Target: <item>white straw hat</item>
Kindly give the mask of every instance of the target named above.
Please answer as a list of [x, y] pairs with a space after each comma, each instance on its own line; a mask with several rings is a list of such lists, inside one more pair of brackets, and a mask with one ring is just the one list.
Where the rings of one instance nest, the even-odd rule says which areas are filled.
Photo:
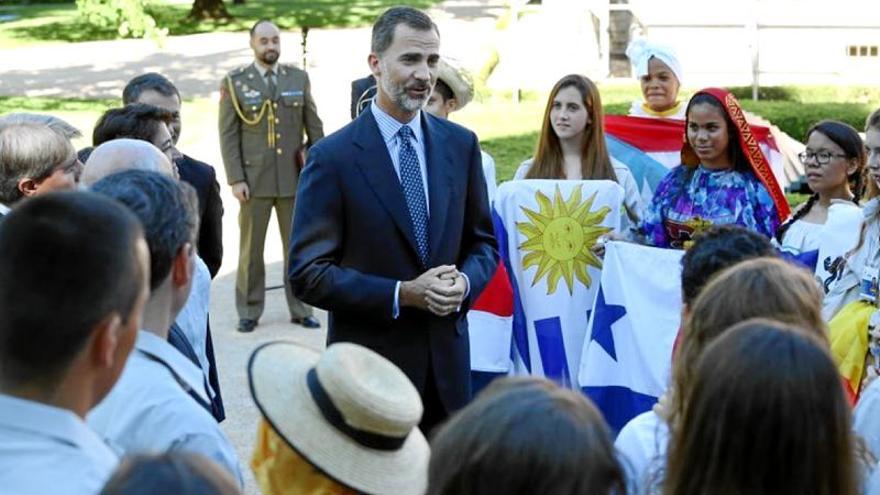
[[248, 368], [251, 393], [262, 414], [282, 438], [303, 457], [329, 477], [353, 489], [370, 494], [423, 495], [427, 486], [427, 471], [430, 451], [427, 441], [417, 426], [423, 413], [423, 407], [417, 391], [405, 374], [390, 361], [373, 351], [357, 344], [337, 343], [329, 346], [323, 354], [291, 342], [273, 342], [257, 348], [251, 356]]
[[441, 58], [439, 65], [437, 78], [445, 83], [452, 91], [457, 103], [455, 110], [459, 110], [468, 104], [473, 99], [473, 85], [468, 74], [462, 69], [456, 67], [453, 61]]

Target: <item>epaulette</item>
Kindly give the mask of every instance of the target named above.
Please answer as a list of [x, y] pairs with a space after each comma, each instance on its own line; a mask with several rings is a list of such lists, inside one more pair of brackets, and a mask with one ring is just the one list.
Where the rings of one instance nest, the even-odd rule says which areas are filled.
[[249, 65], [244, 65], [233, 69], [228, 72], [229, 77], [230, 76], [236, 76], [241, 74], [244, 73], [248, 66]]

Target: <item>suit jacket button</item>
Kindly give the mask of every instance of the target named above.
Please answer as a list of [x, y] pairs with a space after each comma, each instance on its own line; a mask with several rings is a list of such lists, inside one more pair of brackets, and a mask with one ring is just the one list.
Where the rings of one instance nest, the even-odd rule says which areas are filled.
[[280, 123], [280, 119], [276, 118], [275, 117], [275, 122], [276, 124]]
[[276, 150], [278, 155], [281, 155], [282, 154], [282, 150], [281, 148], [277, 148]]
[[280, 138], [279, 139], [281, 138], [281, 134], [280, 133], [276, 133], [276, 138]]

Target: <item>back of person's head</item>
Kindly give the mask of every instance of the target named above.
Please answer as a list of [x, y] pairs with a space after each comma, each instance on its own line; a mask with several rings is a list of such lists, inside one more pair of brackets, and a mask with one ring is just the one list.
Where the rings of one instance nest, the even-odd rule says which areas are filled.
[[580, 151], [581, 157], [581, 171], [583, 179], [603, 179], [617, 181], [617, 177], [612, 166], [605, 142], [604, 123], [604, 114], [598, 88], [592, 80], [580, 74], [569, 74], [560, 79], [552, 88], [546, 105], [533, 165], [525, 177], [529, 179], [565, 179], [563, 151], [550, 114], [558, 104], [556, 100], [560, 92], [567, 88], [574, 88], [580, 96], [579, 101], [586, 112], [586, 123], [582, 135]]
[[229, 473], [204, 456], [195, 453], [179, 452], [170, 452], [156, 455], [138, 455], [125, 459], [100, 493], [100, 495], [152, 495], [156, 494], [191, 495], [237, 495], [241, 492]]
[[675, 403], [673, 414], [679, 414], [685, 406], [682, 395], [694, 378], [694, 369], [705, 348], [733, 325], [752, 318], [765, 318], [803, 328], [827, 343], [827, 327], [821, 315], [822, 294], [816, 282], [805, 269], [775, 258], [757, 258], [741, 262], [725, 270], [710, 281], [695, 300], [688, 319], [684, 325], [681, 343], [676, 352], [673, 367], [673, 399]]
[[172, 164], [160, 150], [148, 142], [124, 138], [109, 141], [98, 146], [91, 150], [84, 168], [81, 180], [83, 185], [88, 187], [105, 177], [126, 170], [141, 170], [162, 173], [169, 176], [175, 176], [175, 170]]
[[693, 244], [685, 253], [681, 260], [682, 271], [681, 276], [682, 297], [685, 307], [691, 306], [698, 295], [711, 278], [723, 270], [740, 262], [751, 258], [776, 256], [776, 251], [767, 238], [744, 227], [736, 225], [714, 225], [696, 236]]
[[439, 35], [439, 30], [428, 14], [415, 8], [404, 6], [391, 7], [381, 14], [373, 24], [371, 39], [371, 52], [381, 58], [384, 53], [392, 44], [394, 40], [394, 34], [397, 26], [402, 24], [416, 31], [426, 31], [433, 30]]
[[168, 111], [152, 105], [137, 103], [118, 108], [110, 109], [103, 114], [97, 122], [93, 131], [93, 145], [97, 146], [108, 141], [121, 138], [127, 138], [151, 142], [159, 132], [160, 126], [166, 126], [172, 122], [173, 115]]
[[129, 207], [142, 222], [150, 252], [151, 268], [150, 288], [155, 291], [168, 277], [175, 259], [183, 248], [192, 249], [198, 228], [197, 199], [194, 189], [188, 184], [157, 173], [138, 170], [129, 170], [105, 177], [92, 186], [92, 190], [112, 198]]
[[18, 123], [32, 123], [45, 126], [69, 140], [81, 137], [82, 135], [81, 131], [74, 126], [62, 119], [53, 115], [18, 112], [4, 115], [0, 120], [0, 125]]
[[137, 102], [144, 91], [154, 91], [164, 96], [168, 97], [175, 96], [179, 99], [180, 95], [178, 90], [171, 81], [161, 74], [154, 72], [139, 75], [129, 81], [123, 89], [122, 99], [124, 105], [129, 105]]
[[784, 493], [835, 495], [854, 495], [857, 491], [849, 406], [842, 389], [838, 372], [827, 351], [827, 345], [805, 328], [797, 328], [766, 320], [751, 320], [735, 326], [711, 344], [699, 359], [681, 425], [671, 436], [664, 494], [671, 495], [734, 494], [769, 495]]
[[44, 124], [29, 122], [18, 122], [0, 125], [0, 202], [11, 205], [37, 189], [47, 179], [60, 168], [77, 166], [75, 150], [69, 140]]
[[0, 230], [0, 377], [0, 386], [7, 390], [25, 386], [49, 390], [58, 385], [79, 355], [112, 340], [110, 346], [99, 350], [98, 366], [111, 369], [95, 388], [95, 404], [112, 387], [133, 343], [147, 291], [147, 255], [140, 224], [135, 216], [117, 202], [94, 193], [82, 192], [66, 192], [43, 195], [29, 200], [6, 216]]
[[585, 493], [596, 494], [623, 493], [625, 489], [624, 474], [618, 461], [605, 423], [597, 409], [580, 393], [562, 388], [545, 379], [533, 378], [504, 378], [496, 381], [472, 403], [439, 429], [432, 443], [428, 495], [451, 495], [565, 493]]

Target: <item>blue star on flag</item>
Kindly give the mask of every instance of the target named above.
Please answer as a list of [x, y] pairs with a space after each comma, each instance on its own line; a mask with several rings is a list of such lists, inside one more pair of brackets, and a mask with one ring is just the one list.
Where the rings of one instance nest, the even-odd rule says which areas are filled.
[[602, 286], [600, 284], [596, 305], [591, 335], [591, 340], [598, 343], [614, 361], [617, 361], [616, 352], [613, 336], [612, 325], [626, 315], [626, 310], [624, 306], [607, 304], [605, 298]]

